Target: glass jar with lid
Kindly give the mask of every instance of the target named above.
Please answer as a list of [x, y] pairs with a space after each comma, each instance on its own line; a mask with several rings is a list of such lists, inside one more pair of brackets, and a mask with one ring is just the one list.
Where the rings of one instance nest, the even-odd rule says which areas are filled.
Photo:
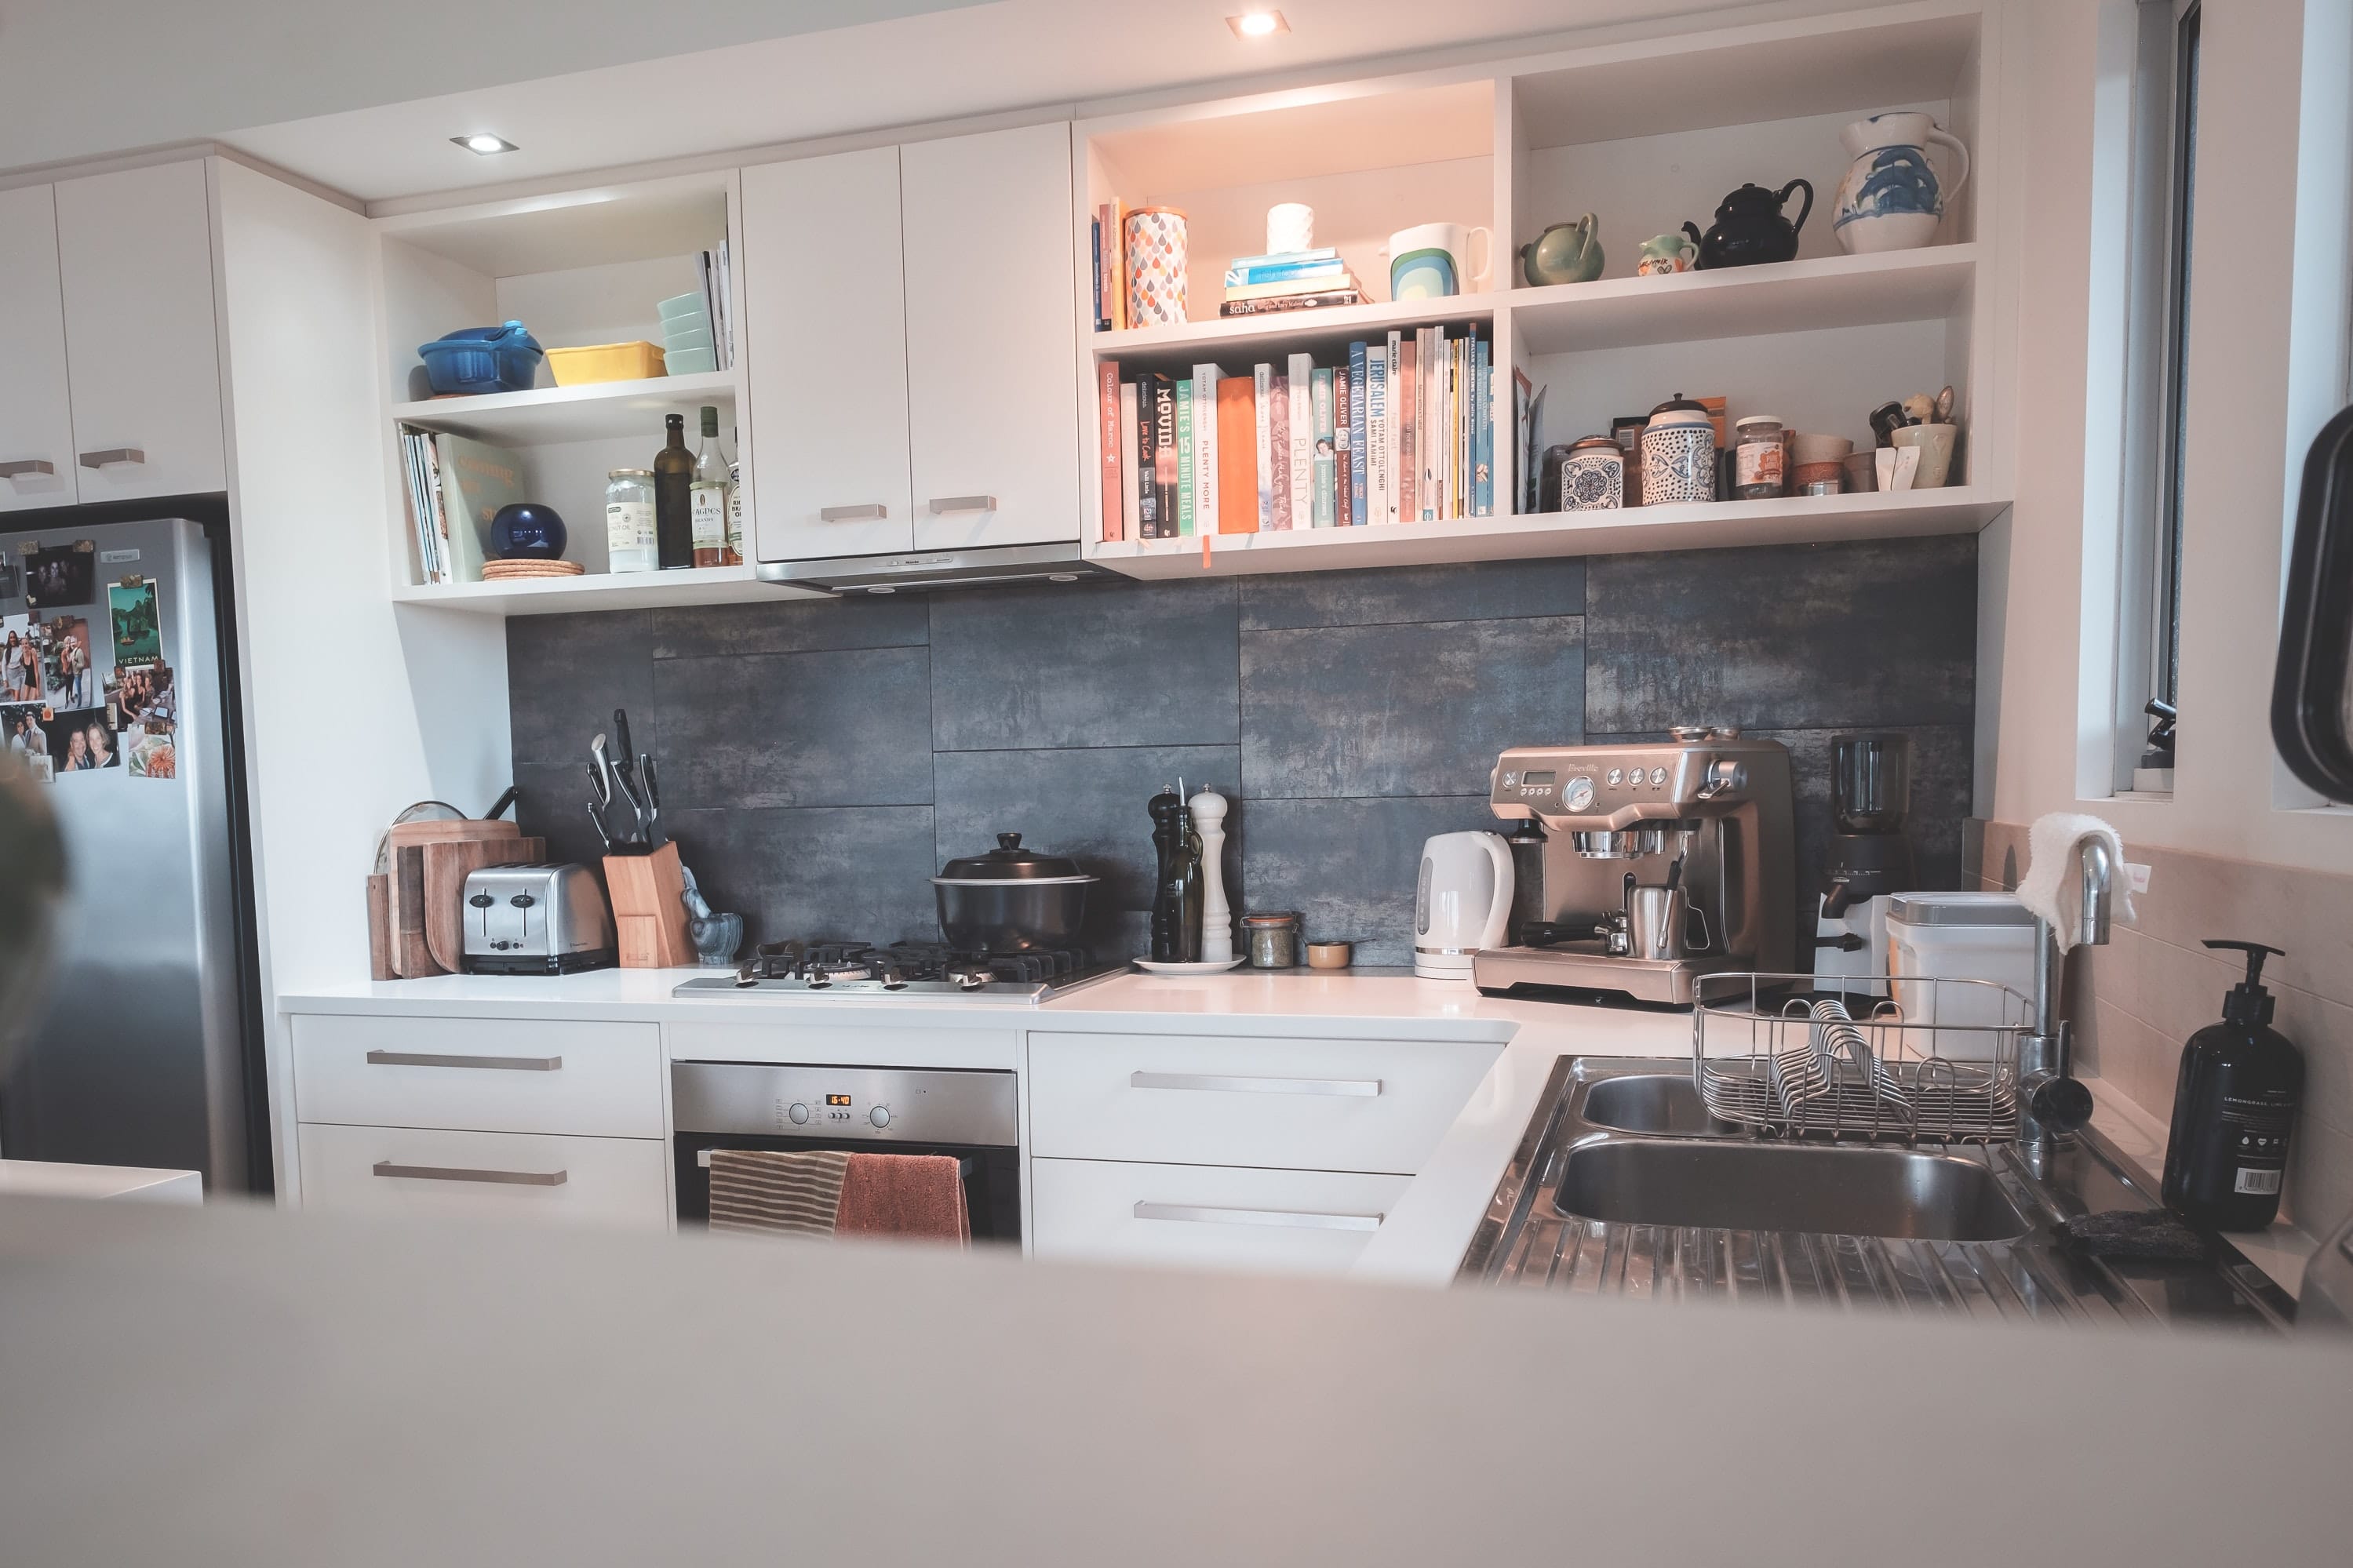
[[1242, 920], [1250, 967], [1263, 969], [1289, 968], [1297, 965], [1301, 917], [1297, 912], [1269, 912], [1247, 913]]
[[606, 512], [607, 531], [608, 571], [615, 574], [650, 572], [659, 569], [653, 472], [644, 468], [621, 468], [608, 473]]
[[1734, 494], [1739, 500], [1770, 499], [1785, 494], [1786, 441], [1783, 424], [1776, 416], [1751, 415], [1736, 421]]

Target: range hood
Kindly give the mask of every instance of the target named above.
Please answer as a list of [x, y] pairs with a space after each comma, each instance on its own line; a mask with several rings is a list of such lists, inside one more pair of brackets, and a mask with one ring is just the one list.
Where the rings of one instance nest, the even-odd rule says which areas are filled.
[[1044, 582], [1066, 583], [1113, 575], [1083, 559], [1078, 540], [1047, 543], [854, 556], [818, 560], [758, 563], [758, 580], [844, 595], [1007, 585]]

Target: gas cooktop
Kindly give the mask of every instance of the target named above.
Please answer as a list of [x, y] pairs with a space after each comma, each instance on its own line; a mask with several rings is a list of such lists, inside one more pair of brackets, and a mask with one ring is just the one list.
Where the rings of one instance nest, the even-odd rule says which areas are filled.
[[681, 983], [672, 993], [684, 997], [715, 992], [833, 996], [945, 996], [1036, 1004], [1125, 972], [1127, 964], [1090, 964], [1084, 953], [1071, 950], [1038, 950], [1018, 952], [969, 952], [942, 943], [905, 942], [879, 946], [852, 942], [794, 942], [763, 943], [736, 973], [700, 977]]

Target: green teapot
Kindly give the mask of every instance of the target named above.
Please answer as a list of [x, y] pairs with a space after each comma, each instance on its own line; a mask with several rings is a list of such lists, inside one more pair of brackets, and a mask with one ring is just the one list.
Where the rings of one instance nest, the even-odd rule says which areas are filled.
[[1574, 222], [1556, 223], [1545, 229], [1536, 239], [1520, 247], [1519, 254], [1525, 277], [1531, 287], [1591, 281], [1601, 274], [1604, 264], [1603, 251], [1598, 238], [1598, 217], [1589, 212]]

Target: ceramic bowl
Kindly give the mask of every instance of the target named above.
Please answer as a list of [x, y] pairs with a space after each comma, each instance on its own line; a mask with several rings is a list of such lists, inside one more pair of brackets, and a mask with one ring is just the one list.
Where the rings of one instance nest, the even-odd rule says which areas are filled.
[[1841, 479], [1846, 468], [1841, 461], [1799, 462], [1792, 471], [1790, 489], [1793, 493], [1805, 493], [1807, 486], [1822, 481], [1838, 484]]
[[1897, 447], [1911, 447], [1919, 449], [1918, 467], [1912, 484], [1915, 489], [1944, 488], [1949, 481], [1958, 427], [1949, 424], [1906, 426], [1894, 431], [1892, 439]]
[[1831, 435], [1798, 433], [1791, 437], [1791, 461], [1800, 468], [1825, 463], [1839, 464], [1854, 450], [1852, 440]]

